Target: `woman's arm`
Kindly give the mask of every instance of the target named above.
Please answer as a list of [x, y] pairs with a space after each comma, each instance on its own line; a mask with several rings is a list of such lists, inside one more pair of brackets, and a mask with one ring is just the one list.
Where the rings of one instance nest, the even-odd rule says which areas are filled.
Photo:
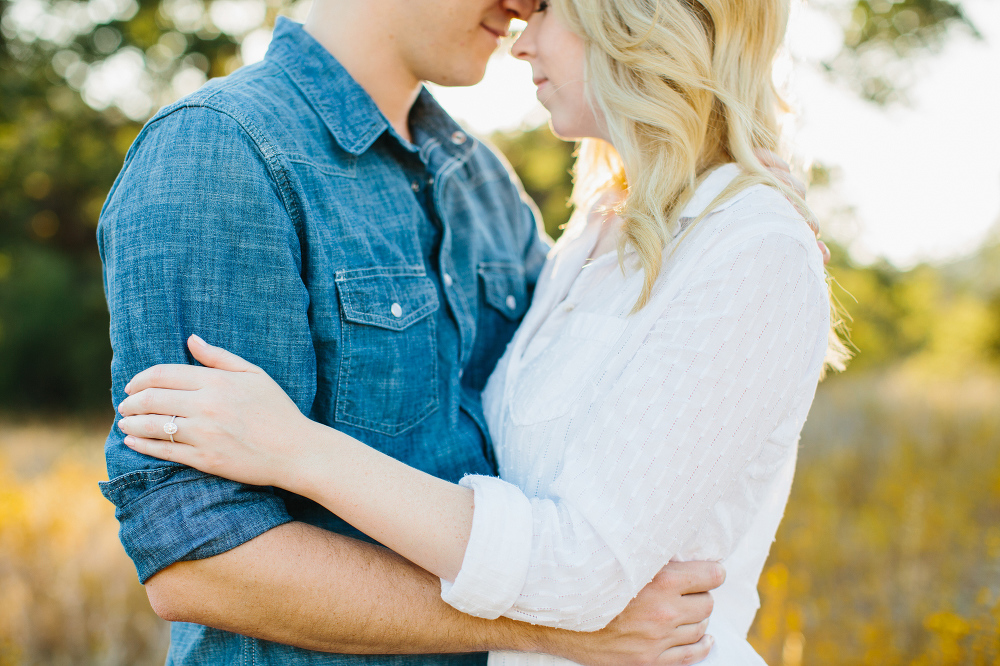
[[[194, 467], [204, 472], [258, 486], [276, 486], [314, 500], [381, 543], [439, 577], [453, 580], [459, 571], [472, 524], [473, 490], [442, 480], [406, 465], [336, 430], [307, 419], [274, 381], [258, 367], [193, 335], [188, 342], [193, 357], [205, 366], [160, 365], [138, 374], [125, 389], [129, 396], [121, 403], [119, 427], [129, 435], [124, 442], [138, 452]], [[175, 415], [175, 443], [170, 442], [162, 426], [172, 419], [166, 414]]]
[[[825, 284], [808, 265], [805, 247], [787, 236], [772, 233], [729, 253], [702, 269], [665, 311], [656, 330], [605, 403], [599, 406], [588, 434], [570, 447], [554, 499], [530, 501], [501, 480], [473, 477], [476, 492], [427, 476], [326, 427], [308, 422], [262, 372], [238, 358], [193, 340], [192, 351], [204, 364], [241, 372], [242, 378], [203, 368], [206, 386], [192, 390], [166, 366], [139, 375], [130, 387], [122, 413], [179, 414], [177, 440], [196, 442], [196, 446], [134, 440], [135, 449], [249, 483], [280, 486], [312, 498], [394, 550], [454, 584], [445, 597], [462, 610], [485, 617], [507, 616], [576, 629], [596, 629], [612, 619], [703, 522], [727, 489], [739, 481], [777, 423], [817, 353], [816, 331], [826, 326]], [[122, 422], [129, 433], [154, 435], [166, 420], [143, 419], [144, 433], [132, 432], [131, 418]], [[472, 521], [479, 514], [499, 517], [498, 521]], [[163, 392], [146, 385], [188, 390]]]

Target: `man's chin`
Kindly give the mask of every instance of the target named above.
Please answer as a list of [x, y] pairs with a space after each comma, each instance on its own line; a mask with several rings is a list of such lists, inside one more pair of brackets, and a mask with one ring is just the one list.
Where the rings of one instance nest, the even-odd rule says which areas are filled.
[[437, 85], [445, 87], [467, 87], [475, 85], [482, 81], [486, 72], [486, 61], [480, 66], [470, 62], [465, 67], [460, 70], [451, 71], [435, 76], [427, 78], [426, 80]]

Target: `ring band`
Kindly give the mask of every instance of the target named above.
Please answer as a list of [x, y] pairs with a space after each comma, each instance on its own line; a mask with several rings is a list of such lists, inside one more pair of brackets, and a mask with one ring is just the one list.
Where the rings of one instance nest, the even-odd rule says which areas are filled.
[[175, 443], [173, 435], [178, 431], [178, 427], [175, 423], [176, 415], [174, 415], [169, 422], [165, 423], [163, 427], [164, 432], [169, 435], [171, 443]]

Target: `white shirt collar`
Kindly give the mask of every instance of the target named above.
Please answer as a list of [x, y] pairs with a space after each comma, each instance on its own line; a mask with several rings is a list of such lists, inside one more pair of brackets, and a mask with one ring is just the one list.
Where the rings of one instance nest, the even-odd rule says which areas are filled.
[[[696, 218], [716, 199], [741, 172], [740, 166], [735, 163], [729, 163], [717, 168], [708, 175], [697, 189], [694, 195], [681, 213], [680, 218]], [[712, 212], [725, 208], [735, 201], [735, 198], [730, 198], [718, 206]]]

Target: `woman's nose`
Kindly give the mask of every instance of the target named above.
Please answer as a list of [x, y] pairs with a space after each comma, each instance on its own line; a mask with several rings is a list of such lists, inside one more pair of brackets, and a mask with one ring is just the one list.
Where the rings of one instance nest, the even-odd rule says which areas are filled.
[[534, 36], [530, 20], [528, 24], [521, 33], [511, 48], [511, 54], [516, 58], [524, 60], [528, 60], [535, 55]]

